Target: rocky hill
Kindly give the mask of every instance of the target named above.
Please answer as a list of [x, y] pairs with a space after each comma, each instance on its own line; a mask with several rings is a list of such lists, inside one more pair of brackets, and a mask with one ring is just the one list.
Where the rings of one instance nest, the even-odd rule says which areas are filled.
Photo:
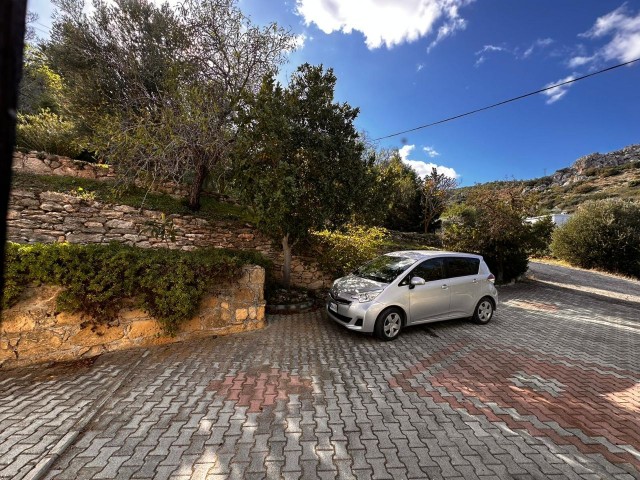
[[[572, 212], [584, 201], [608, 198], [640, 199], [640, 144], [628, 146], [622, 149], [604, 154], [594, 153], [578, 158], [571, 166], [557, 171], [552, 175], [530, 180], [490, 182], [494, 185], [521, 185], [524, 191], [537, 193], [540, 197], [541, 213], [556, 212]], [[461, 188], [457, 197], [463, 198], [469, 190], [477, 187]]]
[[554, 174], [548, 177], [550, 181], [549, 186], [566, 186], [576, 182], [583, 181], [593, 176], [594, 171], [601, 170], [612, 167], [618, 167], [636, 162], [640, 162], [640, 144], [628, 146], [620, 150], [604, 154], [598, 153], [594, 153], [578, 158], [570, 167], [556, 171]]

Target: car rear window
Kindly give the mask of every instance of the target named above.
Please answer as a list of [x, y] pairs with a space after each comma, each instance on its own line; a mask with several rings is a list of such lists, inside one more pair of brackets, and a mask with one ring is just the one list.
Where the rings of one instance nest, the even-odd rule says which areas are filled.
[[479, 271], [480, 260], [476, 258], [464, 257], [448, 257], [446, 263], [447, 277], [451, 278], [474, 275], [477, 275]]

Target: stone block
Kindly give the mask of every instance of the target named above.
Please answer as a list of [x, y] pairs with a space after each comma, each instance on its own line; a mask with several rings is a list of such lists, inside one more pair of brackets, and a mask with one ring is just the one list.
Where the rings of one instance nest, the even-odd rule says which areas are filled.
[[103, 234], [97, 233], [82, 233], [74, 232], [66, 235], [67, 242], [74, 243], [84, 244], [89, 243], [103, 243]]
[[127, 337], [131, 339], [144, 337], [147, 338], [152, 338], [161, 335], [162, 330], [159, 324], [156, 320], [137, 320], [132, 322], [129, 329]]
[[69, 313], [71, 312], [62, 312], [55, 316], [55, 325], [60, 327], [65, 326], [78, 326], [82, 323], [84, 319], [84, 314], [77, 312]]
[[91, 327], [83, 328], [69, 339], [69, 343], [73, 345], [93, 347], [97, 345], [106, 344], [121, 339], [124, 335], [122, 326], [112, 326], [99, 325], [92, 328]]
[[106, 222], [105, 226], [109, 228], [116, 229], [134, 230], [134, 234], [135, 232], [135, 226], [134, 222], [130, 221], [123, 220], [117, 219], [113, 219]]
[[249, 315], [248, 310], [249, 309], [244, 308], [240, 308], [235, 310], [235, 317], [236, 321], [242, 321], [247, 319]]
[[51, 352], [56, 352], [62, 344], [62, 340], [59, 335], [50, 330], [39, 330], [24, 334], [20, 339], [18, 346], [18, 351], [19, 357], [27, 356], [30, 357], [48, 356]]

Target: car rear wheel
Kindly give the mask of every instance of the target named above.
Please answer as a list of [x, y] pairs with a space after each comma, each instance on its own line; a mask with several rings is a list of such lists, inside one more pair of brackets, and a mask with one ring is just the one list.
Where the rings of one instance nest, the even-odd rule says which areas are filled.
[[483, 297], [479, 302], [474, 310], [473, 321], [479, 324], [487, 324], [492, 319], [494, 311], [494, 307], [493, 303], [489, 297]]
[[403, 312], [398, 308], [394, 308], [385, 309], [379, 316], [376, 322], [374, 330], [376, 337], [384, 341], [388, 341], [393, 340], [398, 337], [402, 328], [402, 322]]

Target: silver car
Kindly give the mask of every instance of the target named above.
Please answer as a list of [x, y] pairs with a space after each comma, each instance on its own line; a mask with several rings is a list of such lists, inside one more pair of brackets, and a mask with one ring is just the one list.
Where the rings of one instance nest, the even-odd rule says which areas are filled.
[[485, 324], [490, 321], [496, 308], [498, 296], [494, 283], [495, 278], [481, 256], [463, 253], [439, 251], [417, 250], [392, 252], [381, 256], [360, 267], [351, 274], [334, 281], [327, 300], [326, 309], [329, 317], [349, 329], [367, 333], [373, 333], [382, 340], [396, 339], [403, 327], [450, 319], [472, 317], [476, 323]]

